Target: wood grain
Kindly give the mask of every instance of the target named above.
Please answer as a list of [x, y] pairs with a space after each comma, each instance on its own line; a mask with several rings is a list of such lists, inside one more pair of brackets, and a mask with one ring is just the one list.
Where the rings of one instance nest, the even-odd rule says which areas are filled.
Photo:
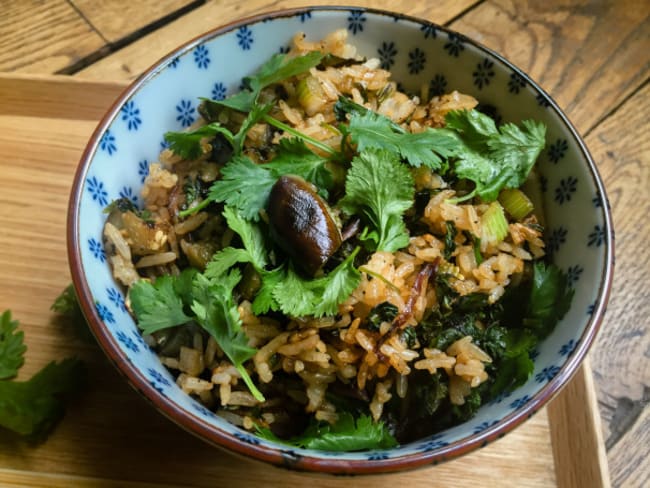
[[[226, 0], [210, 0], [207, 4], [168, 24], [145, 37], [106, 57], [75, 74], [89, 79], [133, 79], [159, 59], [180, 45], [207, 31], [247, 16], [279, 9], [315, 5], [312, 0], [250, 0], [246, 2], [233, 2]], [[441, 24], [445, 23], [475, 4], [478, 0], [445, 0], [421, 2], [411, 2], [404, 0], [397, 0], [388, 4], [373, 0], [333, 0], [326, 3], [333, 5], [348, 5], [383, 8], [418, 16]]]
[[105, 42], [98, 33], [94, 31], [72, 6], [64, 0], [49, 0], [45, 2], [36, 0], [0, 0], [0, 71], [12, 71], [30, 73], [53, 73], [105, 47]]
[[124, 38], [132, 35], [141, 29], [160, 20], [173, 15], [178, 11], [186, 7], [200, 4], [202, 0], [140, 0], [136, 1], [114, 0], [103, 0], [100, 9], [96, 0], [69, 0], [90, 24], [110, 43], [114, 43]]
[[589, 135], [587, 142], [604, 180], [611, 203], [616, 234], [616, 265], [612, 293], [605, 320], [592, 355], [598, 395], [603, 417], [603, 429], [609, 453], [612, 480], [615, 486], [650, 486], [650, 464], [647, 457], [650, 444], [650, 341], [650, 289], [647, 285], [647, 277], [650, 273], [650, 255], [647, 244], [650, 239], [650, 193], [650, 140], [648, 136], [648, 114], [650, 110], [650, 83], [640, 90]]
[[650, 2], [635, 0], [574, 0], [527, 1], [515, 0], [489, 0], [452, 23], [451, 27], [499, 52], [538, 81], [567, 113], [578, 130], [584, 133], [593, 127], [642, 83], [650, 73]]
[[[571, 382], [566, 386], [562, 392], [548, 407], [549, 419], [552, 425], [551, 434], [557, 477], [557, 485], [561, 488], [570, 488], [578, 486], [601, 487], [605, 488], [611, 486], [606, 455], [600, 424], [600, 418], [589, 361], [587, 357]], [[586, 408], [578, 410], [574, 406], [582, 401]]]
[[[291, 473], [230, 455], [209, 446], [181, 430], [159, 414], [130, 388], [96, 346], [77, 341], [66, 326], [54, 320], [48, 309], [52, 301], [69, 280], [65, 254], [65, 210], [69, 188], [78, 157], [95, 123], [89, 119], [56, 118], [58, 107], [46, 105], [45, 117], [34, 117], [34, 104], [22, 101], [29, 115], [20, 114], [21, 99], [13, 97], [0, 117], [0, 167], [3, 173], [0, 186], [0, 280], [10, 284], [0, 296], [0, 310], [10, 307], [25, 329], [28, 348], [27, 363], [21, 372], [22, 379], [29, 376], [51, 360], [75, 354], [85, 360], [89, 371], [90, 386], [71, 406], [66, 417], [45, 444], [32, 446], [15, 437], [3, 435], [0, 439], [0, 486], [199, 486], [253, 486], [263, 479], [268, 487], [302, 486], [308, 483], [316, 488], [349, 486], [349, 479]], [[390, 476], [355, 478], [355, 487], [378, 488], [404, 484], [415, 487], [445, 486], [456, 487], [460, 484], [541, 487], [556, 486], [556, 481], [547, 412], [542, 410], [525, 424], [499, 441], [460, 459], [432, 468]], [[69, 92], [92, 91], [94, 84], [70, 80], [66, 87]], [[582, 397], [557, 404], [580, 409], [589, 406]], [[59, 79], [50, 93], [65, 99], [66, 83]], [[82, 114], [94, 110], [94, 102], [81, 97], [78, 108]], [[565, 447], [566, 456], [572, 456], [575, 452]], [[588, 419], [588, 414], [583, 411], [576, 416]], [[562, 441], [554, 437], [554, 449]], [[34, 137], [34, 126], [39, 128], [38, 137]], [[114, 94], [123, 88], [115, 84]], [[573, 486], [595, 486], [581, 483]], [[27, 84], [24, 78], [16, 83]]]
[[[127, 86], [126, 82], [119, 83], [113, 82], [94, 82], [92, 90], [86, 90], [88, 83], [73, 77], [55, 77], [48, 75], [25, 75], [0, 73], [0, 115], [19, 115], [33, 117], [39, 117], [97, 121], [106, 113], [107, 109], [120, 93]], [[76, 86], [77, 90], [72, 89]]]

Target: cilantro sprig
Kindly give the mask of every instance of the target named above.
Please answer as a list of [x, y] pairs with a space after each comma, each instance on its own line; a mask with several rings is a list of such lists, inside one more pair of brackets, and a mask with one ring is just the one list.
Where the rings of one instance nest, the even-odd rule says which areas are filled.
[[362, 234], [363, 240], [372, 242], [377, 250], [392, 252], [408, 245], [409, 235], [403, 220], [403, 213], [413, 205], [414, 191], [413, 178], [407, 168], [401, 164], [396, 153], [386, 150], [367, 150], [353, 159], [352, 163], [347, 175], [345, 187], [345, 196], [338, 204], [348, 215], [362, 215], [372, 229]]
[[244, 366], [245, 362], [255, 354], [256, 350], [248, 346], [248, 339], [241, 327], [241, 320], [233, 298], [233, 292], [241, 277], [239, 270], [233, 270], [217, 279], [211, 279], [189, 267], [179, 276], [160, 276], [152, 283], [142, 280], [135, 283], [129, 291], [129, 295], [138, 326], [147, 334], [185, 323], [193, 320], [206, 330], [214, 339], [239, 372], [242, 378], [257, 401], [264, 401], [264, 397], [254, 384]]
[[85, 370], [81, 361], [72, 358], [50, 363], [28, 380], [24, 381], [12, 381], [24, 363], [24, 355], [27, 349], [24, 343], [24, 332], [18, 331], [19, 323], [11, 319], [11, 312], [7, 310], [0, 317], [0, 426], [26, 436], [40, 440], [48, 433], [64, 415], [66, 400], [84, 384]]
[[452, 130], [457, 133], [460, 142], [453, 151], [455, 159], [454, 170], [458, 177], [470, 180], [475, 183], [475, 190], [456, 201], [463, 201], [478, 195], [484, 202], [490, 202], [496, 199], [503, 188], [518, 188], [524, 183], [537, 158], [545, 145], [546, 128], [542, 123], [528, 120], [522, 121], [522, 128], [511, 123], [503, 124], [499, 129], [490, 117], [476, 110], [465, 111], [451, 111], [446, 116], [446, 129], [439, 130]]

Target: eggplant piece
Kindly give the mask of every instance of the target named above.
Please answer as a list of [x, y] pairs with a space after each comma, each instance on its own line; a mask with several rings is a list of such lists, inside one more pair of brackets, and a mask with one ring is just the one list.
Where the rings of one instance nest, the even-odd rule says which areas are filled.
[[313, 186], [300, 177], [291, 175], [286, 175], [279, 178], [272, 188], [269, 200], [268, 213], [272, 239], [291, 257], [294, 264], [307, 274], [313, 277], [339, 248], [342, 242], [341, 233], [330, 213], [327, 203], [319, 196]]

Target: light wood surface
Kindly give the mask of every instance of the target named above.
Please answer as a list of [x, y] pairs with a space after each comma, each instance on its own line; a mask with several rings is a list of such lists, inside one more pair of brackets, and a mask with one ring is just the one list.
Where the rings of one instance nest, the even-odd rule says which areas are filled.
[[49, 0], [45, 2], [36, 0], [0, 0], [0, 70], [30, 73], [54, 73], [71, 65], [83, 58], [99, 51], [106, 44], [101, 37], [79, 14], [66, 0]]
[[[648, 129], [650, 53], [650, 3], [646, 0], [550, 0], [545, 2], [516, 0], [424, 0], [417, 2], [370, 0], [334, 3], [386, 8], [423, 17], [449, 26], [505, 55], [535, 78], [555, 98], [584, 136], [603, 176], [611, 200], [617, 234], [617, 266], [609, 311], [591, 355], [597, 398], [613, 486], [650, 486], [650, 418], [650, 294], [645, 278], [650, 270], [650, 254], [645, 247], [650, 237], [650, 194], [650, 133]], [[91, 94], [77, 90], [82, 101], [73, 112], [42, 90], [51, 89], [45, 80], [24, 79], [16, 85], [0, 75], [0, 114], [11, 114], [30, 124], [45, 108], [56, 121], [48, 134], [39, 128], [37, 138], [53, 145], [54, 150], [73, 167], [81, 144], [112, 97], [110, 80], [130, 80], [174, 47], [207, 30], [244, 16], [283, 7], [307, 5], [311, 2], [288, 0], [251, 0], [244, 2], [213, 0], [191, 2], [166, 0], [86, 2], [82, 0], [0, 0], [0, 71], [39, 73], [65, 72], [100, 81]], [[42, 314], [58, 291], [46, 284], [55, 273], [68, 273], [62, 262], [55, 266], [52, 255], [63, 251], [52, 241], [47, 252], [48, 266], [30, 269], [36, 276], [25, 280], [23, 292], [11, 286], [1, 293], [2, 304], [23, 298], [22, 321], [37, 331], [51, 333], [51, 325], [44, 323]], [[62, 356], [68, 345], [59, 343], [52, 346], [38, 334], [30, 340], [43, 350], [28, 358], [27, 371], [34, 371], [49, 358]], [[32, 456], [30, 465], [14, 477], [31, 470], [23, 485], [49, 484], [57, 486], [77, 485], [66, 477], [86, 474], [68, 471], [59, 485], [49, 481], [46, 469]], [[60, 192], [73, 171], [55, 178], [44, 154], [37, 164], [49, 177], [40, 179], [53, 193]], [[14, 213], [24, 206], [9, 199], [10, 192], [0, 192], [0, 215], [15, 223]], [[1, 151], [9, 135], [0, 133], [1, 168], [31, 163]], [[551, 423], [574, 428], [579, 422], [571, 417], [556, 416], [554, 410], [567, 395], [558, 398], [549, 410]], [[19, 243], [21, 239], [32, 238], [37, 234], [15, 230], [0, 238], [0, 257], [5, 242]], [[572, 486], [568, 471], [563, 468], [555, 481], [562, 486]], [[20, 263], [7, 263], [12, 278], [19, 280]], [[574, 472], [580, 474], [580, 459], [556, 457], [557, 469], [563, 459], [575, 462]], [[586, 432], [582, 448], [591, 444], [598, 434]], [[62, 219], [42, 223], [48, 230], [64, 224]], [[45, 197], [49, 205], [58, 198], [65, 201], [65, 192]], [[24, 100], [18, 114], [11, 101]], [[31, 254], [23, 250], [15, 259], [27, 259]], [[37, 210], [41, 202], [30, 202], [28, 209]], [[29, 129], [18, 135], [29, 141]], [[30, 186], [26, 179], [21, 188], [29, 192]], [[98, 478], [117, 479], [105, 472]], [[4, 132], [16, 134], [15, 126]], [[138, 410], [146, 416], [150, 408]], [[56, 80], [53, 86], [66, 84]]]

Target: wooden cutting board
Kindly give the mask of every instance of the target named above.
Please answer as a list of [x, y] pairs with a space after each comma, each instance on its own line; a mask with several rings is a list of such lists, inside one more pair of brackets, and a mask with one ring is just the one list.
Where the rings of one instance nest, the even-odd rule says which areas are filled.
[[[89, 82], [63, 77], [0, 75], [0, 284], [0, 312], [11, 308], [15, 319], [20, 320], [28, 349], [19, 379], [26, 379], [51, 360], [76, 355], [86, 362], [89, 372], [89, 386], [70, 406], [65, 418], [46, 442], [35, 446], [5, 431], [0, 431], [0, 486], [42, 486], [47, 488], [78, 486], [194, 486], [247, 486], [284, 487], [288, 486], [343, 487], [350, 484], [349, 479], [289, 472], [228, 454], [186, 433], [157, 412], [130, 387], [105, 358], [98, 346], [77, 339], [68, 325], [57, 320], [48, 307], [70, 280], [65, 247], [65, 223], [67, 204], [73, 174], [82, 151], [99, 118], [123, 88], [124, 84]], [[402, 485], [410, 488], [438, 486], [587, 487], [609, 486], [609, 478], [590, 368], [586, 362], [571, 382], [551, 404], [506, 437], [471, 454], [445, 464], [408, 473], [355, 478], [354, 484], [357, 488]]]

